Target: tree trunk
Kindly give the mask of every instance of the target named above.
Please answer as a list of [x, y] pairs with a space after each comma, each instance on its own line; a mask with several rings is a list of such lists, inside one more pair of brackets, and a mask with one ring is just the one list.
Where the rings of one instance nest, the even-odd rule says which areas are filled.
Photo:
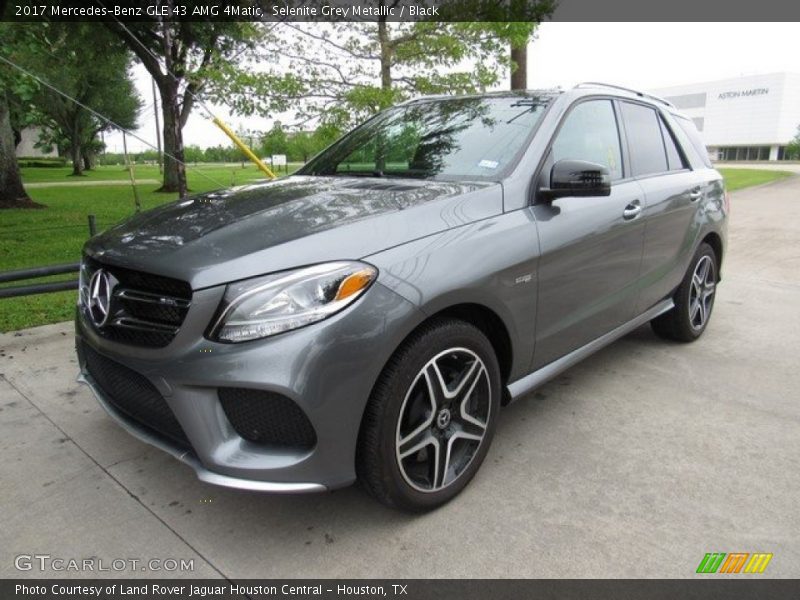
[[178, 103], [178, 85], [176, 81], [168, 80], [162, 82], [160, 87], [162, 104], [164, 156], [163, 186], [156, 191], [163, 192], [178, 193], [181, 198], [186, 195], [187, 189], [181, 121]]
[[519, 48], [511, 47], [510, 56], [513, 63], [511, 77], [511, 90], [527, 90], [527, 43]]
[[43, 206], [32, 201], [25, 192], [16, 158], [14, 136], [11, 126], [7, 101], [4, 93], [0, 93], [0, 208], [42, 208]]
[[391, 69], [392, 50], [385, 17], [380, 17], [378, 23], [378, 34], [380, 46], [380, 60], [381, 86], [383, 90], [389, 90], [392, 88]]
[[82, 149], [81, 153], [82, 157], [83, 166], [84, 170], [91, 170], [93, 167], [92, 154], [86, 149]]
[[72, 176], [83, 176], [83, 172], [82, 147], [79, 134], [76, 132], [72, 134], [71, 143], [71, 156], [73, 168]]

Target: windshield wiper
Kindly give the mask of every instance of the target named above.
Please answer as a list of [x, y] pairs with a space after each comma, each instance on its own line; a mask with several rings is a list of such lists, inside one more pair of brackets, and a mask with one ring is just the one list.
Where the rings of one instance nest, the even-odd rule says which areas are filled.
[[371, 171], [338, 171], [330, 175], [331, 176], [346, 177], [350, 176], [357, 177], [377, 177], [375, 178], [385, 177], [384, 172], [377, 170]]
[[546, 105], [546, 104], [537, 99], [530, 98], [532, 99], [522, 99], [510, 105], [512, 108], [524, 106], [529, 108], [527, 108], [507, 121], [506, 124], [510, 124], [514, 121], [522, 116], [531, 112], [538, 108]]

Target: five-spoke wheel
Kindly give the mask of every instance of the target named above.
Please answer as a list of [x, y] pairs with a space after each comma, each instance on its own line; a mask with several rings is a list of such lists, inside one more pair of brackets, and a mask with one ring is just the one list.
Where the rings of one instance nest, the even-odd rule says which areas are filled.
[[427, 324], [413, 334], [393, 355], [376, 385], [367, 407], [359, 439], [357, 470], [359, 480], [366, 489], [384, 503], [409, 510], [427, 510], [443, 504], [459, 493], [475, 474], [486, 455], [493, 435], [500, 402], [500, 370], [494, 349], [484, 333], [466, 322], [453, 319], [441, 319]]
[[661, 337], [684, 342], [691, 342], [698, 338], [707, 327], [713, 307], [717, 282], [719, 278], [718, 270], [719, 260], [713, 248], [708, 243], [702, 243], [698, 248], [680, 285], [673, 295], [675, 305], [673, 309], [651, 321], [652, 329]]
[[424, 492], [437, 491], [453, 483], [465, 470], [472, 460], [484, 437], [491, 412], [491, 385], [486, 367], [478, 355], [469, 349], [457, 347], [445, 350], [434, 357], [420, 370], [405, 396], [397, 424], [396, 437], [396, 454], [399, 468], [406, 482], [415, 489]]
[[711, 256], [704, 254], [697, 263], [692, 278], [689, 296], [689, 318], [693, 328], [703, 329], [710, 315], [716, 284], [716, 269]]

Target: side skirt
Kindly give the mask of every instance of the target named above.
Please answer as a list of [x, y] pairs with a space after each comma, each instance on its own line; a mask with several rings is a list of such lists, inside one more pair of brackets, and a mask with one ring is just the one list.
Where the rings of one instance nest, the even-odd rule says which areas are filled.
[[602, 348], [608, 345], [658, 316], [674, 308], [674, 301], [670, 298], [660, 302], [639, 316], [581, 347], [558, 359], [546, 365], [526, 376], [511, 383], [507, 387], [512, 402], [533, 390]]

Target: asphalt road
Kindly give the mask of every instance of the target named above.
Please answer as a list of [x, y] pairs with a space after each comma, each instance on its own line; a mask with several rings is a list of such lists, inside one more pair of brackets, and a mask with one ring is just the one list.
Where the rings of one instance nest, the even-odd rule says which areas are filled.
[[[108, 419], [85, 387], [78, 385], [69, 323], [0, 336], [0, 508], [0, 577], [75, 575], [51, 570], [18, 572], [13, 565], [16, 555], [37, 553], [66, 558], [194, 559], [194, 577], [691, 577], [705, 552], [770, 552], [775, 555], [762, 577], [800, 577], [800, 261], [800, 176], [733, 195], [730, 244], [712, 322], [703, 339], [690, 346], [662, 342], [642, 327], [503, 412], [495, 442], [479, 475], [458, 499], [430, 515], [410, 516], [385, 509], [354, 488], [327, 494], [289, 497], [225, 490], [197, 482], [190, 468], [130, 437]], [[165, 572], [143, 572], [138, 575], [163, 576]]]

